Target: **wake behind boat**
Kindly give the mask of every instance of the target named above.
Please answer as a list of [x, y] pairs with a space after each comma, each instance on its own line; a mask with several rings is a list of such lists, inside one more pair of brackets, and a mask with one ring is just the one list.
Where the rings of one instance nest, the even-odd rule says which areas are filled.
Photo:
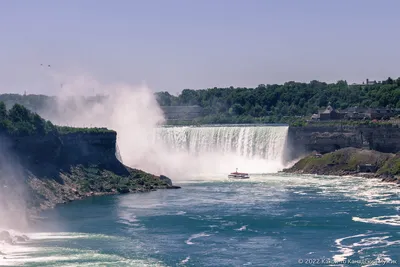
[[228, 178], [237, 179], [249, 179], [250, 177], [248, 173], [241, 173], [237, 171], [238, 169], [236, 168], [236, 171], [229, 174], [228, 177]]

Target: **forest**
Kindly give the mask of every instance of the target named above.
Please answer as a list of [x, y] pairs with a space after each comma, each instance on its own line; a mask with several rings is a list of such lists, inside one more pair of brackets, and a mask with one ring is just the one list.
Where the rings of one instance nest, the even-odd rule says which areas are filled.
[[[197, 105], [203, 107], [203, 115], [189, 122], [181, 122], [185, 124], [212, 124], [235, 123], [291, 123], [308, 119], [313, 114], [324, 108], [330, 103], [335, 109], [342, 110], [353, 106], [375, 108], [381, 107], [400, 108], [400, 78], [395, 79], [389, 78], [382, 81], [348, 85], [347, 81], [341, 80], [334, 83], [327, 83], [314, 80], [308, 83], [290, 81], [283, 84], [261, 84], [254, 88], [237, 88], [233, 87], [223, 88], [212, 88], [196, 90], [190, 89], [185, 89], [178, 95], [173, 95], [166, 91], [155, 93], [158, 103], [162, 106], [188, 106]], [[15, 104], [20, 104], [32, 111], [41, 114], [41, 111], [53, 107], [55, 103], [55, 97], [38, 95], [1, 94], [0, 101], [4, 101], [9, 109]], [[106, 100], [107, 96], [97, 96], [86, 97], [87, 104]], [[73, 129], [62, 128], [59, 132], [69, 132]], [[170, 124], [181, 124], [179, 121], [169, 121]], [[96, 129], [102, 131], [104, 129]]]
[[114, 132], [106, 128], [79, 128], [63, 126], [59, 126], [55, 125], [49, 121], [42, 118], [36, 113], [31, 111], [24, 106], [20, 104], [15, 104], [8, 110], [4, 102], [0, 101], [0, 134], [4, 133], [10, 136], [22, 137], [23, 136], [43, 136], [49, 134], [57, 134], [84, 133], [99, 133]]
[[12, 136], [30, 136], [35, 135], [42, 136], [47, 134], [52, 131], [56, 132], [57, 131], [56, 127], [50, 121], [46, 121], [37, 114], [32, 112], [23, 106], [19, 104], [15, 104], [11, 109], [7, 110], [4, 102], [0, 102], [0, 133], [5, 133]]
[[390, 77], [386, 80], [377, 82], [350, 85], [345, 81], [341, 80], [330, 84], [314, 80], [308, 83], [290, 81], [281, 85], [275, 84], [269, 85], [261, 84], [254, 88], [214, 88], [198, 90], [185, 89], [177, 96], [172, 95], [168, 92], [156, 92], [158, 101], [161, 106], [194, 105], [198, 105], [204, 108], [204, 117], [199, 119], [199, 123], [249, 123], [258, 122], [267, 123], [288, 122], [311, 115], [326, 107], [329, 103], [338, 110], [356, 106], [373, 108], [382, 107], [400, 108], [400, 77], [395, 80]]

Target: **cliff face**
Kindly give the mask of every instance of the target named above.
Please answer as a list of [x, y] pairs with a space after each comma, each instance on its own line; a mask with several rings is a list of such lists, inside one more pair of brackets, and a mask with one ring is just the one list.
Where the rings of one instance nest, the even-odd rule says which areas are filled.
[[313, 125], [301, 127], [289, 127], [288, 136], [288, 145], [290, 157], [292, 159], [297, 158], [312, 151], [316, 151], [322, 153], [332, 152], [338, 149], [347, 147], [366, 148], [388, 153], [397, 153], [400, 149], [400, 128], [395, 127], [378, 125], [368, 126], [363, 125], [361, 126], [336, 125], [332, 126]]
[[115, 152], [116, 154], [116, 132], [112, 131], [107, 132], [96, 133], [74, 133], [57, 135], [55, 134], [51, 134], [39, 137], [35, 136], [19, 137], [12, 138], [12, 147], [16, 152], [27, 160], [39, 163], [45, 162], [49, 163], [65, 165], [72, 164], [86, 163], [104, 164], [116, 161]]
[[114, 164], [117, 159], [115, 155], [116, 153], [116, 140], [117, 132], [107, 132], [105, 133], [77, 133], [61, 135], [60, 137], [61, 147], [59, 157], [61, 162], [67, 162], [70, 164], [76, 164], [81, 162], [103, 164]]
[[[164, 176], [158, 176], [125, 166], [116, 158], [116, 132], [109, 131], [105, 132], [81, 132], [66, 134], [50, 134], [43, 136], [11, 137], [3, 134], [1, 138], [0, 177], [0, 197], [1, 201], [0, 210], [8, 214], [26, 210], [30, 212], [35, 211], [89, 196], [96, 195], [112, 194], [134, 192], [144, 192], [159, 189], [180, 188], [172, 185], [171, 179]], [[26, 202], [19, 204], [19, 211], [15, 208], [11, 208], [16, 200]]]

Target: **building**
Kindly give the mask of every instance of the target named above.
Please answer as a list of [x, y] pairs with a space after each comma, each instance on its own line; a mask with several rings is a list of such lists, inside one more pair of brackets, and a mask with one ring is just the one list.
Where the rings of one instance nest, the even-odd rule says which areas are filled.
[[368, 108], [364, 108], [355, 106], [356, 107], [350, 107], [341, 111], [343, 113], [345, 113], [344, 117], [345, 119], [358, 120], [370, 118], [370, 117], [368, 114]]
[[375, 120], [390, 119], [390, 118], [400, 114], [400, 109], [386, 108], [374, 108], [352, 107], [339, 111], [335, 110], [330, 104], [326, 109], [318, 113], [311, 116], [311, 120], [316, 121], [341, 120], [339, 119], [356, 120], [363, 120], [368, 119]]
[[345, 114], [337, 111], [330, 105], [330, 102], [326, 109], [318, 114], [313, 114], [311, 118], [313, 120], [327, 121], [328, 120], [338, 120], [343, 119]]
[[370, 164], [361, 164], [357, 166], [357, 171], [363, 173], [375, 173], [378, 169], [376, 165]]
[[379, 83], [375, 80], [371, 81], [368, 79], [365, 80], [367, 81], [363, 81], [362, 83], [352, 83], [352, 85], [361, 85], [359, 86], [364, 85], [373, 85]]
[[384, 119], [388, 119], [398, 114], [395, 109], [387, 108], [371, 108], [369, 109], [368, 110], [369, 118], [372, 119], [379, 119], [377, 120]]
[[366, 79], [366, 85], [370, 85], [377, 84], [376, 80], [372, 81], [369, 81], [369, 79]]

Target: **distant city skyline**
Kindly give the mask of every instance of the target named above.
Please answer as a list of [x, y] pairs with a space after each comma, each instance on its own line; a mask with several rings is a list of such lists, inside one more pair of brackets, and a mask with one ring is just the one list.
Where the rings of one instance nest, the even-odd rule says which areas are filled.
[[145, 84], [153, 91], [168, 91], [175, 94], [184, 89], [202, 89], [216, 87], [255, 87], [259, 84], [281, 84], [288, 81], [308, 82], [314, 80], [331, 83], [340, 80], [347, 80], [349, 84], [400, 77], [400, 37], [395, 33], [400, 21], [397, 11], [400, 7], [400, 2], [395, 0], [380, 1], [364, 0], [344, 1], [287, 0], [273, 1], [258, 0], [246, 1], [242, 0], [196, 1], [170, 0], [129, 1], [81, 0], [57, 1], [46, 0], [28, 1], [17, 0], [7, 1], [0, 1], [0, 92], [55, 95], [60, 88], [61, 80], [52, 80], [53, 75], [72, 76], [91, 76], [100, 84], [126, 83], [135, 86]]

